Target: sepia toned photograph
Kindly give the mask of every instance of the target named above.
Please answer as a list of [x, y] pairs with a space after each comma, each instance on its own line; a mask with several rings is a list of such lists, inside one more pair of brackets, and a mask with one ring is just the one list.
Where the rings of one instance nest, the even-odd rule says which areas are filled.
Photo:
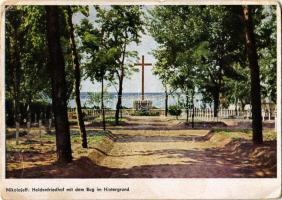
[[10, 5], [5, 7], [5, 173], [7, 179], [104, 178], [160, 178], [277, 178], [277, 129], [278, 125], [277, 94], [277, 5], [110, 5]]

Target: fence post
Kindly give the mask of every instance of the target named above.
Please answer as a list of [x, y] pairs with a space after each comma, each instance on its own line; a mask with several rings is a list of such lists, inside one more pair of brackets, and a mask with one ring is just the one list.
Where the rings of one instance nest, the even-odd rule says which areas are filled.
[[200, 108], [200, 119], [203, 120], [203, 110], [204, 109]]

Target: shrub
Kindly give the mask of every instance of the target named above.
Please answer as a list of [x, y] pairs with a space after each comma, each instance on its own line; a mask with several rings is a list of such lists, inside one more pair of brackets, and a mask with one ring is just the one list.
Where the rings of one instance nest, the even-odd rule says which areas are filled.
[[146, 110], [140, 110], [135, 112], [131, 115], [134, 116], [159, 116], [160, 114], [160, 112], [153, 112]]
[[179, 106], [175, 105], [170, 105], [168, 109], [169, 114], [173, 116], [176, 116], [177, 120], [179, 115], [180, 116], [182, 112], [181, 108]]

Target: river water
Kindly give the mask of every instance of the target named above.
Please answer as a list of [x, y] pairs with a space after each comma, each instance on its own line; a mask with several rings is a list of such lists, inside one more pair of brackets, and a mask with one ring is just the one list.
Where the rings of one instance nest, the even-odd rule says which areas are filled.
[[[152, 102], [152, 106], [154, 107], [163, 109], [165, 106], [165, 94], [163, 93], [145, 93], [144, 95], [144, 99], [147, 100], [151, 100]], [[133, 102], [136, 100], [140, 100], [141, 98], [141, 94], [139, 93], [124, 93], [122, 96], [122, 106], [126, 107], [127, 108], [132, 108], [133, 106]], [[104, 97], [104, 103], [105, 107], [113, 109], [115, 109], [115, 108], [117, 101], [117, 93], [107, 93]], [[176, 104], [181, 101], [184, 102], [185, 100], [185, 95], [181, 94], [173, 94], [175, 95], [170, 95], [169, 98], [168, 105], [172, 105]], [[84, 106], [89, 107], [90, 105], [88, 102], [89, 97], [87, 92], [81, 92], [81, 102], [82, 106]], [[69, 103], [69, 107], [74, 108], [75, 106], [75, 102], [73, 98]], [[195, 103], [196, 108], [200, 104], [200, 100], [196, 99], [194, 103]], [[99, 106], [101, 105], [97, 105], [95, 106]]]

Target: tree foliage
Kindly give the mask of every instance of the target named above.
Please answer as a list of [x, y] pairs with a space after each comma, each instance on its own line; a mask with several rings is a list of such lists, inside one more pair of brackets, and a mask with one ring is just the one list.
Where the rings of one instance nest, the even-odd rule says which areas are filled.
[[[246, 95], [250, 89], [248, 70], [246, 70], [247, 63], [245, 53], [243, 29], [240, 6], [157, 6], [152, 9], [147, 19], [148, 30], [160, 46], [153, 53], [157, 59], [156, 72], [161, 79], [167, 81], [171, 79], [167, 79], [163, 74], [169, 74], [172, 70], [177, 77], [177, 75], [181, 68], [186, 65], [187, 70], [186, 78], [192, 70], [197, 72], [196, 79], [190, 78], [191, 82], [196, 83], [198, 92], [201, 93], [204, 102], [214, 101], [214, 109], [221, 104], [222, 107], [227, 106], [235, 101], [230, 90], [236, 85], [239, 101], [245, 104], [250, 103], [250, 95]], [[275, 82], [275, 75], [271, 77], [270, 73], [275, 71], [276, 61], [275, 57], [276, 51], [275, 39], [276, 39], [274, 7], [268, 6], [254, 6], [254, 21], [258, 44], [259, 62], [261, 66], [262, 86], [262, 94], [263, 98], [270, 97], [275, 100], [276, 89]]]

